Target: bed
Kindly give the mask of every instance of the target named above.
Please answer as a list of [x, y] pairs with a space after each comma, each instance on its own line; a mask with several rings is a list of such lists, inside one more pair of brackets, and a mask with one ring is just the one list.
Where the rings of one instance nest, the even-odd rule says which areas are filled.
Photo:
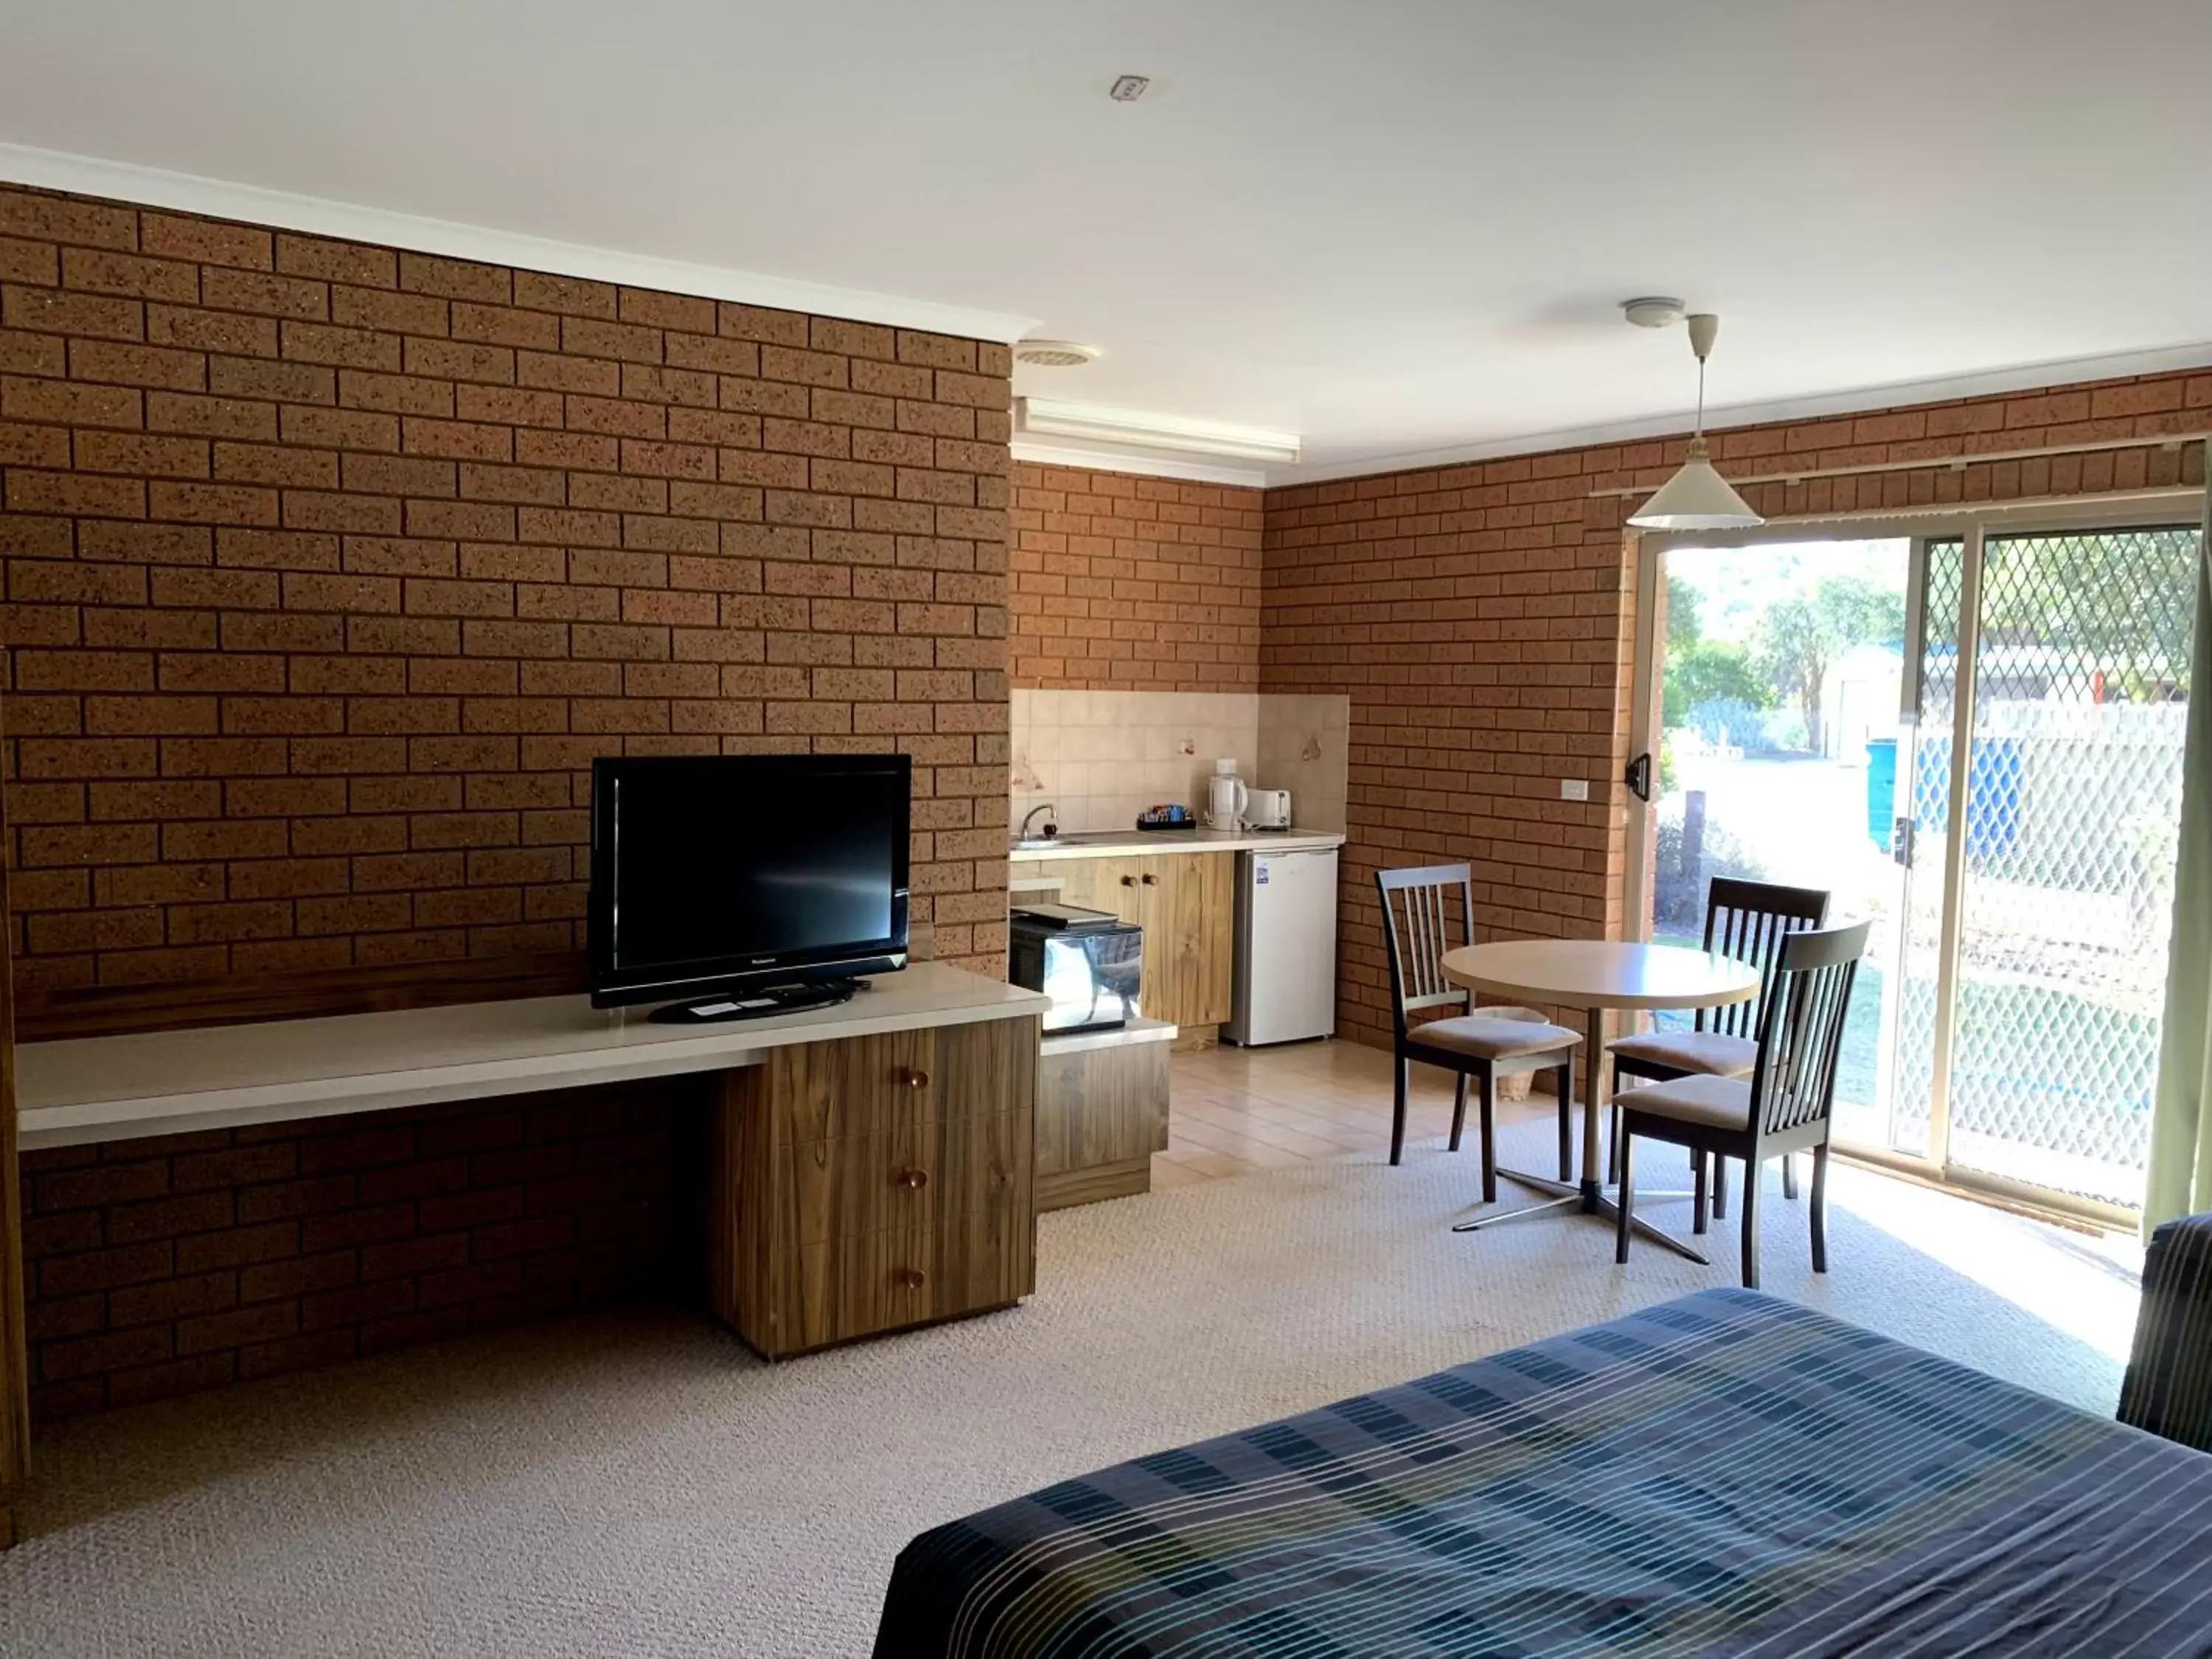
[[2130, 1659], [2212, 1656], [2212, 1457], [2087, 1413], [1794, 1304], [1738, 1290], [1714, 1290], [1235, 1435], [1138, 1459], [932, 1529], [899, 1555], [878, 1633], [877, 1659], [1194, 1659], [1448, 1656], [1987, 1656]]

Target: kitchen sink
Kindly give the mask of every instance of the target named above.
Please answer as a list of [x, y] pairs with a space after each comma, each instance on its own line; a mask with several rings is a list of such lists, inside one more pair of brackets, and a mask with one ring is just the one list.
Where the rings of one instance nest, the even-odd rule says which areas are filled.
[[1012, 843], [1011, 851], [1017, 853], [1091, 845], [1123, 843], [1133, 840], [1132, 832], [1125, 830], [1092, 830], [1065, 833], [1052, 838], [1036, 837], [1018, 839]]

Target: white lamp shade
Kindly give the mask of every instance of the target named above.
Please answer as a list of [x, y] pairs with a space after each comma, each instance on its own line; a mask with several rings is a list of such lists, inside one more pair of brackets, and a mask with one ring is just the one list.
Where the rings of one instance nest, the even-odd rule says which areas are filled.
[[1685, 465], [1626, 521], [1633, 527], [1656, 530], [1713, 530], [1756, 527], [1765, 522], [1710, 464], [1705, 440], [1693, 437]]

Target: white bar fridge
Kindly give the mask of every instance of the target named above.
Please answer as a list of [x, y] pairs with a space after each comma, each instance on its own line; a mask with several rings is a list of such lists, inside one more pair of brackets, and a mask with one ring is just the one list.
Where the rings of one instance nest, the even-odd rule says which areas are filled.
[[1238, 854], [1233, 1012], [1222, 1035], [1231, 1042], [1252, 1047], [1330, 1036], [1334, 1027], [1336, 983], [1337, 848], [1279, 852], [1255, 851]]

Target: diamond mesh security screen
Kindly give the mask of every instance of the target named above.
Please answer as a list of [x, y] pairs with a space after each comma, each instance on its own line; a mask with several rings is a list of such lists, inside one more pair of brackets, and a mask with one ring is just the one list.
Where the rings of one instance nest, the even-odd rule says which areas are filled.
[[[2051, 1188], [2130, 1204], [2140, 1203], [2170, 930], [2198, 534], [2191, 528], [2075, 535], [1992, 537], [1985, 541], [1968, 779], [1958, 999], [1949, 1100], [1949, 1158], [1954, 1164]], [[1921, 829], [1914, 919], [1929, 911], [1925, 1029], [1932, 1031], [1934, 927], [1952, 769], [1948, 735], [1955, 672], [1960, 550], [1930, 548], [1927, 700], [1915, 786]]]
[[1895, 1069], [1891, 1095], [1890, 1145], [1900, 1151], [1925, 1155], [1929, 1141], [1943, 890], [1943, 839], [1951, 784], [1951, 738], [1963, 572], [1963, 543], [1954, 540], [1927, 545], [1919, 724], [1914, 739], [1910, 811], [1915, 824], [1914, 869], [1909, 878], [1898, 984]]

